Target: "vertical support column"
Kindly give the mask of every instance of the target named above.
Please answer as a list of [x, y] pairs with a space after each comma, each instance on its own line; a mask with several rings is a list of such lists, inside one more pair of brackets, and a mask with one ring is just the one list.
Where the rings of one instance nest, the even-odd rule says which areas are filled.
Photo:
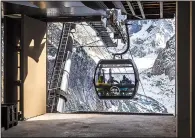
[[191, 25], [192, 36], [191, 37], [192, 41], [191, 46], [191, 74], [192, 72], [191, 77], [191, 86], [192, 84], [191, 88], [192, 86], [191, 93], [191, 130], [190, 128], [191, 132], [191, 137], [195, 137], [195, 130], [194, 132], [195, 128], [195, 91], [193, 91], [195, 86], [194, 82], [193, 81], [194, 76], [192, 67], [193, 63], [193, 59], [195, 59], [195, 53], [193, 56], [193, 44], [195, 47], [195, 16], [194, 18], [195, 14], [195, 3], [194, 1], [190, 3], [192, 4], [191, 8], [192, 6], [191, 12], [191, 16], [192, 20]]
[[[64, 93], [68, 91], [69, 76], [71, 65], [71, 59], [72, 53], [69, 51], [67, 51], [67, 55], [66, 53], [67, 57], [65, 63], [64, 70], [63, 68], [63, 73], [62, 80], [60, 88], [61, 92], [60, 94], [63, 95], [62, 93]], [[64, 98], [60, 97], [59, 100], [59, 101], [57, 105], [57, 111], [62, 113], [63, 111], [64, 113], [64, 109], [66, 100]], [[64, 95], [63, 97], [65, 97]]]
[[59, 100], [57, 104], [57, 111], [62, 113], [63, 111], [64, 113], [64, 109], [66, 100], [65, 94], [68, 90], [69, 76], [70, 71], [71, 67], [71, 59], [72, 53], [73, 43], [73, 39], [70, 35], [68, 38], [67, 46], [66, 47], [66, 53], [64, 57], [65, 63], [63, 71], [63, 74], [61, 83], [60, 88], [60, 93], [59, 91], [60, 96]]
[[190, 1], [190, 138], [192, 135], [192, 75], [191, 77], [192, 73], [192, 33], [193, 35], [192, 28], [192, 18], [193, 20], [192, 16], [193, 18], [192, 13], [192, 1]]
[[190, 137], [190, 2], [188, 1], [179, 1], [177, 2], [176, 21], [176, 36], [177, 54], [176, 52], [177, 58], [177, 80], [177, 114], [176, 112], [177, 118], [177, 137]]

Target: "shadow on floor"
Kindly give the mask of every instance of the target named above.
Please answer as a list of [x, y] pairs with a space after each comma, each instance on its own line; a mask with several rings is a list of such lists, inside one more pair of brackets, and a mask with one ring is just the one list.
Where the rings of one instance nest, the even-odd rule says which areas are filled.
[[154, 137], [152, 136], [159, 137], [176, 137], [175, 130], [175, 125], [176, 119], [172, 116], [147, 116], [125, 115], [112, 115], [90, 114], [46, 114], [41, 116], [27, 120], [28, 121], [19, 122], [19, 125], [7, 130], [2, 133], [2, 137]]

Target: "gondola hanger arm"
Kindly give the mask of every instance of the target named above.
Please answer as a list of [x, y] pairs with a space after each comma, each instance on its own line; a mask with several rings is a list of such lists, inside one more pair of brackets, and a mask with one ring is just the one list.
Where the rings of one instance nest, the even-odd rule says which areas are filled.
[[127, 23], [127, 19], [125, 22], [126, 31], [127, 37], [127, 46], [126, 50], [120, 53], [115, 53], [111, 54], [115, 57], [117, 55], [121, 55], [121, 56], [126, 53], [127, 53], [130, 47], [130, 41], [129, 34], [128, 25], [131, 25]]

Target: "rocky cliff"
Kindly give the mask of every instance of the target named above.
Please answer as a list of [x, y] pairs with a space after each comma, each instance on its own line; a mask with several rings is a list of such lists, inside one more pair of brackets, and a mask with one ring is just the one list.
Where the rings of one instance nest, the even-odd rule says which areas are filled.
[[176, 57], [175, 52], [175, 35], [171, 37], [169, 41], [167, 41], [166, 46], [158, 55], [156, 59], [152, 68], [152, 74], [155, 75], [161, 75], [163, 74], [168, 75], [169, 79], [171, 80], [175, 79], [175, 55]]
[[[174, 20], [152, 20], [150, 21], [133, 21], [133, 25], [129, 28], [131, 35], [131, 52], [137, 65], [140, 72], [140, 76], [141, 84], [138, 90], [137, 100], [99, 100], [95, 92], [92, 80], [93, 80], [94, 71], [96, 64], [99, 59], [112, 58], [108, 50], [104, 48], [75, 48], [80, 46], [76, 45], [74, 49], [71, 61], [72, 60], [69, 86], [69, 90], [66, 94], [67, 98], [67, 102], [63, 112], [82, 111], [101, 111], [124, 112], [138, 112], [142, 113], [145, 112], [168, 113], [175, 113], [175, 75], [174, 77], [175, 68], [174, 64], [175, 60], [174, 56], [175, 54]], [[86, 29], [82, 30], [83, 26], [78, 26], [75, 35], [75, 39], [79, 39], [79, 43], [83, 45], [90, 43], [98, 39], [93, 31], [89, 29], [87, 34]], [[51, 70], [53, 61], [55, 60], [56, 48], [50, 49], [48, 54], [49, 64], [49, 70]], [[129, 52], [123, 57], [130, 58]], [[117, 48], [113, 50], [117, 51]], [[99, 43], [93, 44], [98, 45]]]

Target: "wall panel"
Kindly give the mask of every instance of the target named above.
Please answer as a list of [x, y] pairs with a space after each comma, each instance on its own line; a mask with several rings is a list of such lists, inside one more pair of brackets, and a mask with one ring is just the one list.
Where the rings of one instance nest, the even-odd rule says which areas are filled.
[[22, 64], [23, 71], [22, 75], [23, 81], [23, 102], [24, 118], [29, 118], [40, 115], [46, 113], [46, 86], [47, 88], [46, 81], [46, 27], [47, 29], [46, 23], [35, 19], [24, 16], [23, 19], [23, 25], [22, 29], [23, 35], [23, 42], [22, 49], [23, 53], [22, 55], [23, 59]]

